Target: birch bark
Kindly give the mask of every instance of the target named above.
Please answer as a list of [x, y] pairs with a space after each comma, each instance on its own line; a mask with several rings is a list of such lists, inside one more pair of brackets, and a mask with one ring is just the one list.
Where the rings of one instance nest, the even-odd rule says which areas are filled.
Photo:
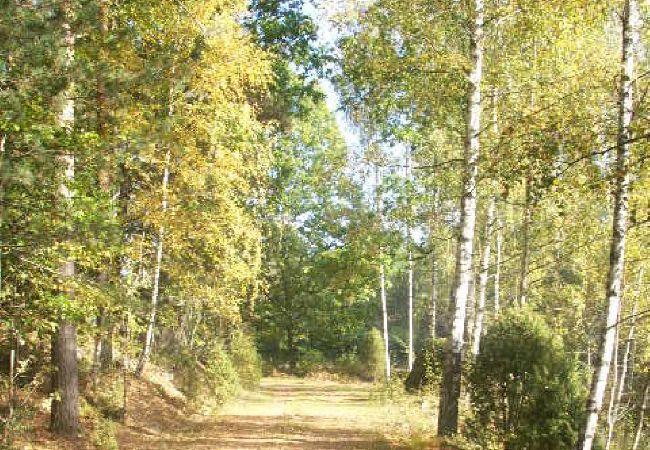
[[479, 282], [479, 289], [478, 308], [476, 322], [474, 330], [472, 354], [476, 356], [479, 352], [481, 338], [483, 330], [483, 325], [486, 307], [486, 298], [488, 279], [491, 249], [491, 238], [494, 221], [495, 203], [495, 198], [492, 196], [488, 208], [486, 220], [487, 220], [485, 231], [485, 241], [480, 269]]
[[[139, 358], [135, 373], [136, 376], [141, 376], [149, 359], [152, 347], [159, 295], [160, 275], [163, 253], [165, 226], [163, 221], [159, 228], [156, 253], [156, 263], [154, 271], [154, 276], [151, 300], [151, 307], [143, 351]], [[168, 194], [169, 170], [171, 155], [171, 150], [168, 145], [166, 153], [165, 162], [162, 184], [162, 215], [164, 221], [168, 205]]]
[[625, 0], [623, 19], [623, 31], [621, 70], [621, 79], [619, 89], [619, 118], [616, 161], [614, 213], [610, 255], [610, 264], [606, 287], [607, 303], [607, 313], [601, 337], [598, 362], [595, 368], [592, 384], [586, 407], [586, 418], [579, 435], [576, 449], [581, 450], [591, 450], [596, 434], [599, 414], [602, 408], [615, 343], [616, 326], [620, 308], [624, 266], [630, 180], [629, 172], [631, 127], [633, 112], [633, 90], [634, 56], [638, 35], [637, 26], [639, 14], [637, 0]]
[[462, 361], [464, 342], [466, 307], [472, 268], [473, 243], [475, 226], [478, 168], [480, 122], [481, 110], [481, 86], [483, 63], [483, 39], [484, 5], [483, 0], [473, 0], [473, 19], [470, 32], [471, 52], [471, 69], [468, 86], [468, 107], [466, 115], [466, 136], [464, 152], [464, 176], [460, 212], [460, 236], [457, 244], [455, 276], [453, 294], [450, 304], [450, 309], [453, 315], [450, 347], [444, 366], [440, 395], [438, 422], [438, 435], [443, 436], [455, 434], [458, 429], [459, 402], [461, 391]]

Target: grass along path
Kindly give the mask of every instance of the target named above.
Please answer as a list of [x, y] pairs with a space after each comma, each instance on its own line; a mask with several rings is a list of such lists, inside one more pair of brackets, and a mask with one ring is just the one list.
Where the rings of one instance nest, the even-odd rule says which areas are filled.
[[[416, 401], [405, 399], [397, 403], [380, 402], [374, 398], [372, 385], [363, 383], [349, 383], [309, 380], [287, 377], [264, 378], [258, 391], [244, 393], [240, 399], [226, 407], [219, 416], [186, 416], [163, 399], [147, 400], [156, 397], [147, 395], [139, 396], [145, 404], [132, 404], [132, 422], [126, 427], [119, 427], [118, 440], [121, 449], [192, 449], [231, 450], [239, 449], [336, 450], [358, 449], [363, 450], [407, 449], [414, 448], [436, 448], [429, 444], [407, 444], [430, 434], [433, 421], [430, 411], [424, 411]], [[150, 385], [141, 388], [152, 389]]]

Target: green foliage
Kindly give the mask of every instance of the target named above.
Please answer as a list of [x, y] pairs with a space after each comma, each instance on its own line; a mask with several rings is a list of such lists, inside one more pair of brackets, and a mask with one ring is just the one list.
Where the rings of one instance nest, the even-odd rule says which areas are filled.
[[215, 343], [203, 352], [199, 358], [190, 349], [185, 349], [175, 356], [175, 379], [180, 389], [194, 405], [198, 408], [210, 411], [216, 410], [239, 393], [241, 388], [238, 374], [235, 365], [221, 343]]
[[116, 437], [116, 430], [115, 423], [108, 419], [100, 418], [98, 422], [95, 425], [91, 438], [93, 444], [97, 450], [118, 450], [119, 448]]
[[90, 435], [90, 439], [95, 449], [100, 450], [119, 450], [115, 424], [111, 419], [106, 417], [104, 412], [86, 401], [82, 400], [81, 405], [81, 414], [88, 419], [89, 419], [92, 424], [92, 431]]
[[230, 353], [233, 364], [238, 375], [239, 381], [244, 388], [249, 389], [254, 389], [258, 387], [262, 376], [262, 364], [256, 348], [255, 343], [252, 337], [242, 332], [238, 332], [233, 338], [230, 345], [231, 348]]
[[383, 338], [381, 332], [376, 328], [372, 328], [366, 335], [363, 344], [359, 350], [359, 359], [362, 368], [361, 377], [365, 379], [377, 382], [385, 379], [385, 366], [386, 362]]
[[565, 351], [562, 342], [546, 324], [541, 316], [527, 308], [516, 308], [508, 311], [493, 324], [481, 341], [480, 352], [474, 363], [469, 376], [469, 387], [474, 415], [470, 422], [473, 435], [479, 444], [486, 445], [496, 437], [510, 449], [543, 450], [551, 448], [559, 450], [574, 448], [585, 392], [584, 382], [577, 370], [574, 358], [570, 353]]
[[446, 343], [446, 339], [437, 339], [432, 342], [431, 339], [427, 339], [421, 349], [417, 352], [413, 369], [408, 375], [405, 381], [406, 390], [413, 391], [421, 390], [428, 393], [437, 392], [441, 381], [443, 363], [446, 352], [445, 347]]
[[308, 349], [301, 349], [298, 355], [298, 360], [294, 372], [297, 376], [305, 376], [318, 373], [326, 369], [326, 359], [322, 352], [317, 349]]

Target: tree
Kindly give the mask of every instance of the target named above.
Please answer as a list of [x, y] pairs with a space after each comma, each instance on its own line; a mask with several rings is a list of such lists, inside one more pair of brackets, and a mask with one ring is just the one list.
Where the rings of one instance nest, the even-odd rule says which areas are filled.
[[609, 267], [606, 290], [607, 304], [607, 312], [601, 333], [601, 340], [599, 352], [599, 361], [594, 370], [592, 385], [586, 408], [586, 419], [578, 439], [576, 448], [580, 450], [591, 450], [596, 433], [599, 413], [602, 408], [613, 353], [622, 292], [628, 213], [628, 200], [630, 189], [630, 155], [631, 125], [633, 114], [633, 96], [634, 56], [638, 38], [638, 5], [636, 0], [625, 0], [623, 15], [623, 29], [621, 75], [619, 90], [619, 118], [615, 172], [614, 212]]

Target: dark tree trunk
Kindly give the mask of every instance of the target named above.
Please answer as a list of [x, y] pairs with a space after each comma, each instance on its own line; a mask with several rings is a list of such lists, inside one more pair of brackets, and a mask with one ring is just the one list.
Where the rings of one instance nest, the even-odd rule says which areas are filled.
[[52, 355], [54, 364], [53, 385], [53, 395], [51, 407], [51, 430], [59, 434], [73, 436], [79, 431], [79, 400], [78, 379], [77, 346], [76, 327], [70, 322], [64, 320], [59, 323], [58, 329], [53, 339]]

